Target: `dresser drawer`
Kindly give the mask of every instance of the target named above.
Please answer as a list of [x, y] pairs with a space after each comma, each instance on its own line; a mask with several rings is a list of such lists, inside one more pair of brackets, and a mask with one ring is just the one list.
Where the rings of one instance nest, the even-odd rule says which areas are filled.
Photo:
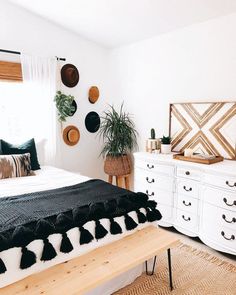
[[236, 193], [231, 193], [228, 191], [223, 190], [219, 189], [209, 188], [211, 187], [205, 187], [203, 190], [203, 197], [204, 201], [211, 204], [222, 208], [225, 209], [231, 210], [236, 212]]
[[177, 226], [193, 232], [197, 232], [198, 230], [198, 216], [194, 214], [187, 212], [183, 210], [177, 209], [176, 212], [176, 218], [175, 225]]
[[[222, 228], [227, 228], [235, 232], [236, 234], [236, 212], [228, 210], [223, 209], [212, 205], [207, 203], [204, 203], [203, 206], [203, 217], [202, 222], [205, 223], [207, 223], [209, 219], [213, 221], [212, 222], [219, 226], [219, 228], [224, 227]], [[204, 224], [203, 225], [204, 228]]]
[[178, 179], [177, 182], [177, 190], [178, 194], [190, 196], [189, 197], [199, 198], [199, 184], [198, 182], [184, 179]]
[[[210, 208], [206, 208], [203, 212], [202, 220], [201, 225], [201, 230], [202, 234], [210, 239], [214, 240], [219, 245], [227, 247], [231, 249], [231, 251], [236, 252], [236, 231], [235, 224], [232, 228], [219, 224], [219, 221], [221, 224], [221, 221], [217, 219], [217, 223], [215, 219], [216, 218], [212, 218], [212, 215], [209, 215], [210, 211], [208, 209]], [[214, 213], [217, 213], [214, 211], [213, 209]]]
[[199, 181], [201, 180], [202, 172], [200, 170], [194, 169], [187, 167], [177, 167], [177, 176], [179, 177], [183, 177], [189, 179], [191, 179]]
[[185, 196], [187, 195], [182, 195], [178, 194], [177, 199], [177, 208], [193, 214], [195, 215], [199, 214], [198, 213], [199, 200], [191, 197]]
[[174, 175], [174, 166], [168, 165], [156, 164], [155, 162], [151, 161], [136, 159], [135, 162], [135, 167], [140, 167], [138, 168], [144, 169], [148, 171], [157, 173], [169, 175], [169, 176]]
[[160, 221], [166, 222], [168, 223], [172, 223], [173, 221], [173, 208], [170, 206], [165, 205], [161, 204], [159, 204], [158, 203], [157, 208], [160, 212], [162, 215], [162, 219]]
[[221, 176], [210, 174], [205, 174], [204, 178], [204, 182], [208, 184], [210, 184], [214, 186], [221, 187], [221, 188], [229, 190], [236, 193], [236, 177], [228, 176]]
[[137, 192], [141, 192], [146, 193], [149, 197], [149, 199], [154, 200], [159, 204], [165, 204], [171, 206], [173, 206], [173, 193], [159, 189], [150, 185], [148, 185], [140, 183], [135, 182], [134, 185], [134, 191]]
[[134, 179], [135, 183], [137, 182], [148, 187], [147, 189], [149, 190], [152, 188], [158, 188], [167, 191], [172, 192], [174, 187], [174, 178], [163, 175], [162, 175], [148, 171], [142, 170], [144, 169], [140, 169], [136, 168], [134, 172]]

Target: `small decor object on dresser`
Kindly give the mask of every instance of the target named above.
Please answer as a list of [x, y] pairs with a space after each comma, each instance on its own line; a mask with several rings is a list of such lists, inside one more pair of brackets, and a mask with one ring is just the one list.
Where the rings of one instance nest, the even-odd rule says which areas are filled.
[[58, 120], [61, 122], [65, 122], [67, 117], [72, 116], [74, 115], [77, 109], [77, 105], [75, 99], [74, 101], [74, 96], [64, 94], [60, 91], [57, 91], [54, 100], [56, 103], [56, 107], [58, 111]]
[[72, 64], [66, 64], [62, 67], [61, 72], [61, 78], [64, 85], [71, 88], [76, 86], [78, 84], [79, 80], [79, 73], [77, 67]]
[[80, 138], [80, 133], [77, 127], [76, 127], [72, 125], [68, 125], [63, 131], [63, 139], [66, 144], [70, 146], [73, 146], [77, 144]]
[[146, 139], [146, 151], [150, 153], [154, 152], [158, 153], [156, 151], [160, 149], [160, 141], [158, 138], [157, 140], [155, 134], [155, 130], [153, 127], [151, 130], [151, 139], [150, 137], [147, 141]]
[[95, 112], [93, 111], [88, 113], [85, 119], [85, 124], [86, 128], [89, 132], [94, 133], [98, 131], [100, 127], [100, 116]]
[[89, 97], [89, 102], [93, 104], [96, 103], [97, 99], [98, 101], [99, 95], [99, 90], [97, 86], [94, 86], [90, 87], [89, 91], [89, 95], [88, 99]]
[[203, 164], [207, 164], [208, 165], [220, 162], [224, 160], [224, 158], [220, 156], [210, 155], [193, 154], [192, 156], [186, 156], [185, 153], [184, 153], [173, 154], [173, 158], [178, 160], [191, 162]]
[[171, 152], [171, 138], [169, 136], [165, 137], [164, 134], [161, 140], [161, 153], [166, 154], [172, 153]]
[[123, 112], [123, 103], [118, 113], [112, 105], [109, 111], [105, 111], [105, 115], [102, 119], [101, 127], [100, 128], [99, 133], [104, 142], [104, 145], [101, 154], [105, 157], [104, 168], [105, 173], [109, 175], [109, 182], [112, 182], [112, 177], [116, 175], [116, 182], [118, 186], [122, 186], [121, 182], [123, 177], [125, 180], [126, 188], [129, 188], [128, 179], [132, 167], [130, 155], [129, 155], [137, 145], [137, 132], [135, 126], [128, 113]]

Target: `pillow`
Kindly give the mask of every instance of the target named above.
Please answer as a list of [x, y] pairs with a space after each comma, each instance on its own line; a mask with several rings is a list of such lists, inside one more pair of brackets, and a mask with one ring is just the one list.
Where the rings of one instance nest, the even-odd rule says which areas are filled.
[[27, 153], [26, 154], [12, 155], [0, 155], [0, 179], [10, 178], [27, 176], [34, 175], [34, 172], [31, 171], [31, 166], [30, 155], [31, 154]]
[[33, 138], [22, 144], [17, 146], [9, 143], [3, 140], [1, 140], [1, 142], [2, 154], [5, 155], [17, 154], [30, 153], [31, 163], [31, 168], [32, 170], [36, 170], [40, 169], [40, 166], [38, 161], [36, 148], [34, 139]]
[[1, 142], [1, 138], [0, 140], [0, 155], [2, 155], [2, 151]]

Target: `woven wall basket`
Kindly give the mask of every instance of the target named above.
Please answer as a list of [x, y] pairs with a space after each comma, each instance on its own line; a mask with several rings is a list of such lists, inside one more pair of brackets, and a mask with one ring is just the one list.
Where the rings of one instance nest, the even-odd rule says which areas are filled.
[[106, 157], [104, 164], [104, 172], [109, 175], [118, 176], [130, 174], [132, 169], [132, 164], [130, 156], [126, 155], [122, 155], [122, 156], [113, 157], [109, 156]]

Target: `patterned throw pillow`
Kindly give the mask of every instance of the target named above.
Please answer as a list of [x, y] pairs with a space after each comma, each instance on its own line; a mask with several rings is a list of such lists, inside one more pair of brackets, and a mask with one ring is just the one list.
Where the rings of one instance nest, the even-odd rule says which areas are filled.
[[0, 155], [0, 179], [1, 179], [26, 176], [35, 175], [33, 171], [31, 171], [31, 168], [30, 153], [25, 153], [27, 154], [9, 155]]

